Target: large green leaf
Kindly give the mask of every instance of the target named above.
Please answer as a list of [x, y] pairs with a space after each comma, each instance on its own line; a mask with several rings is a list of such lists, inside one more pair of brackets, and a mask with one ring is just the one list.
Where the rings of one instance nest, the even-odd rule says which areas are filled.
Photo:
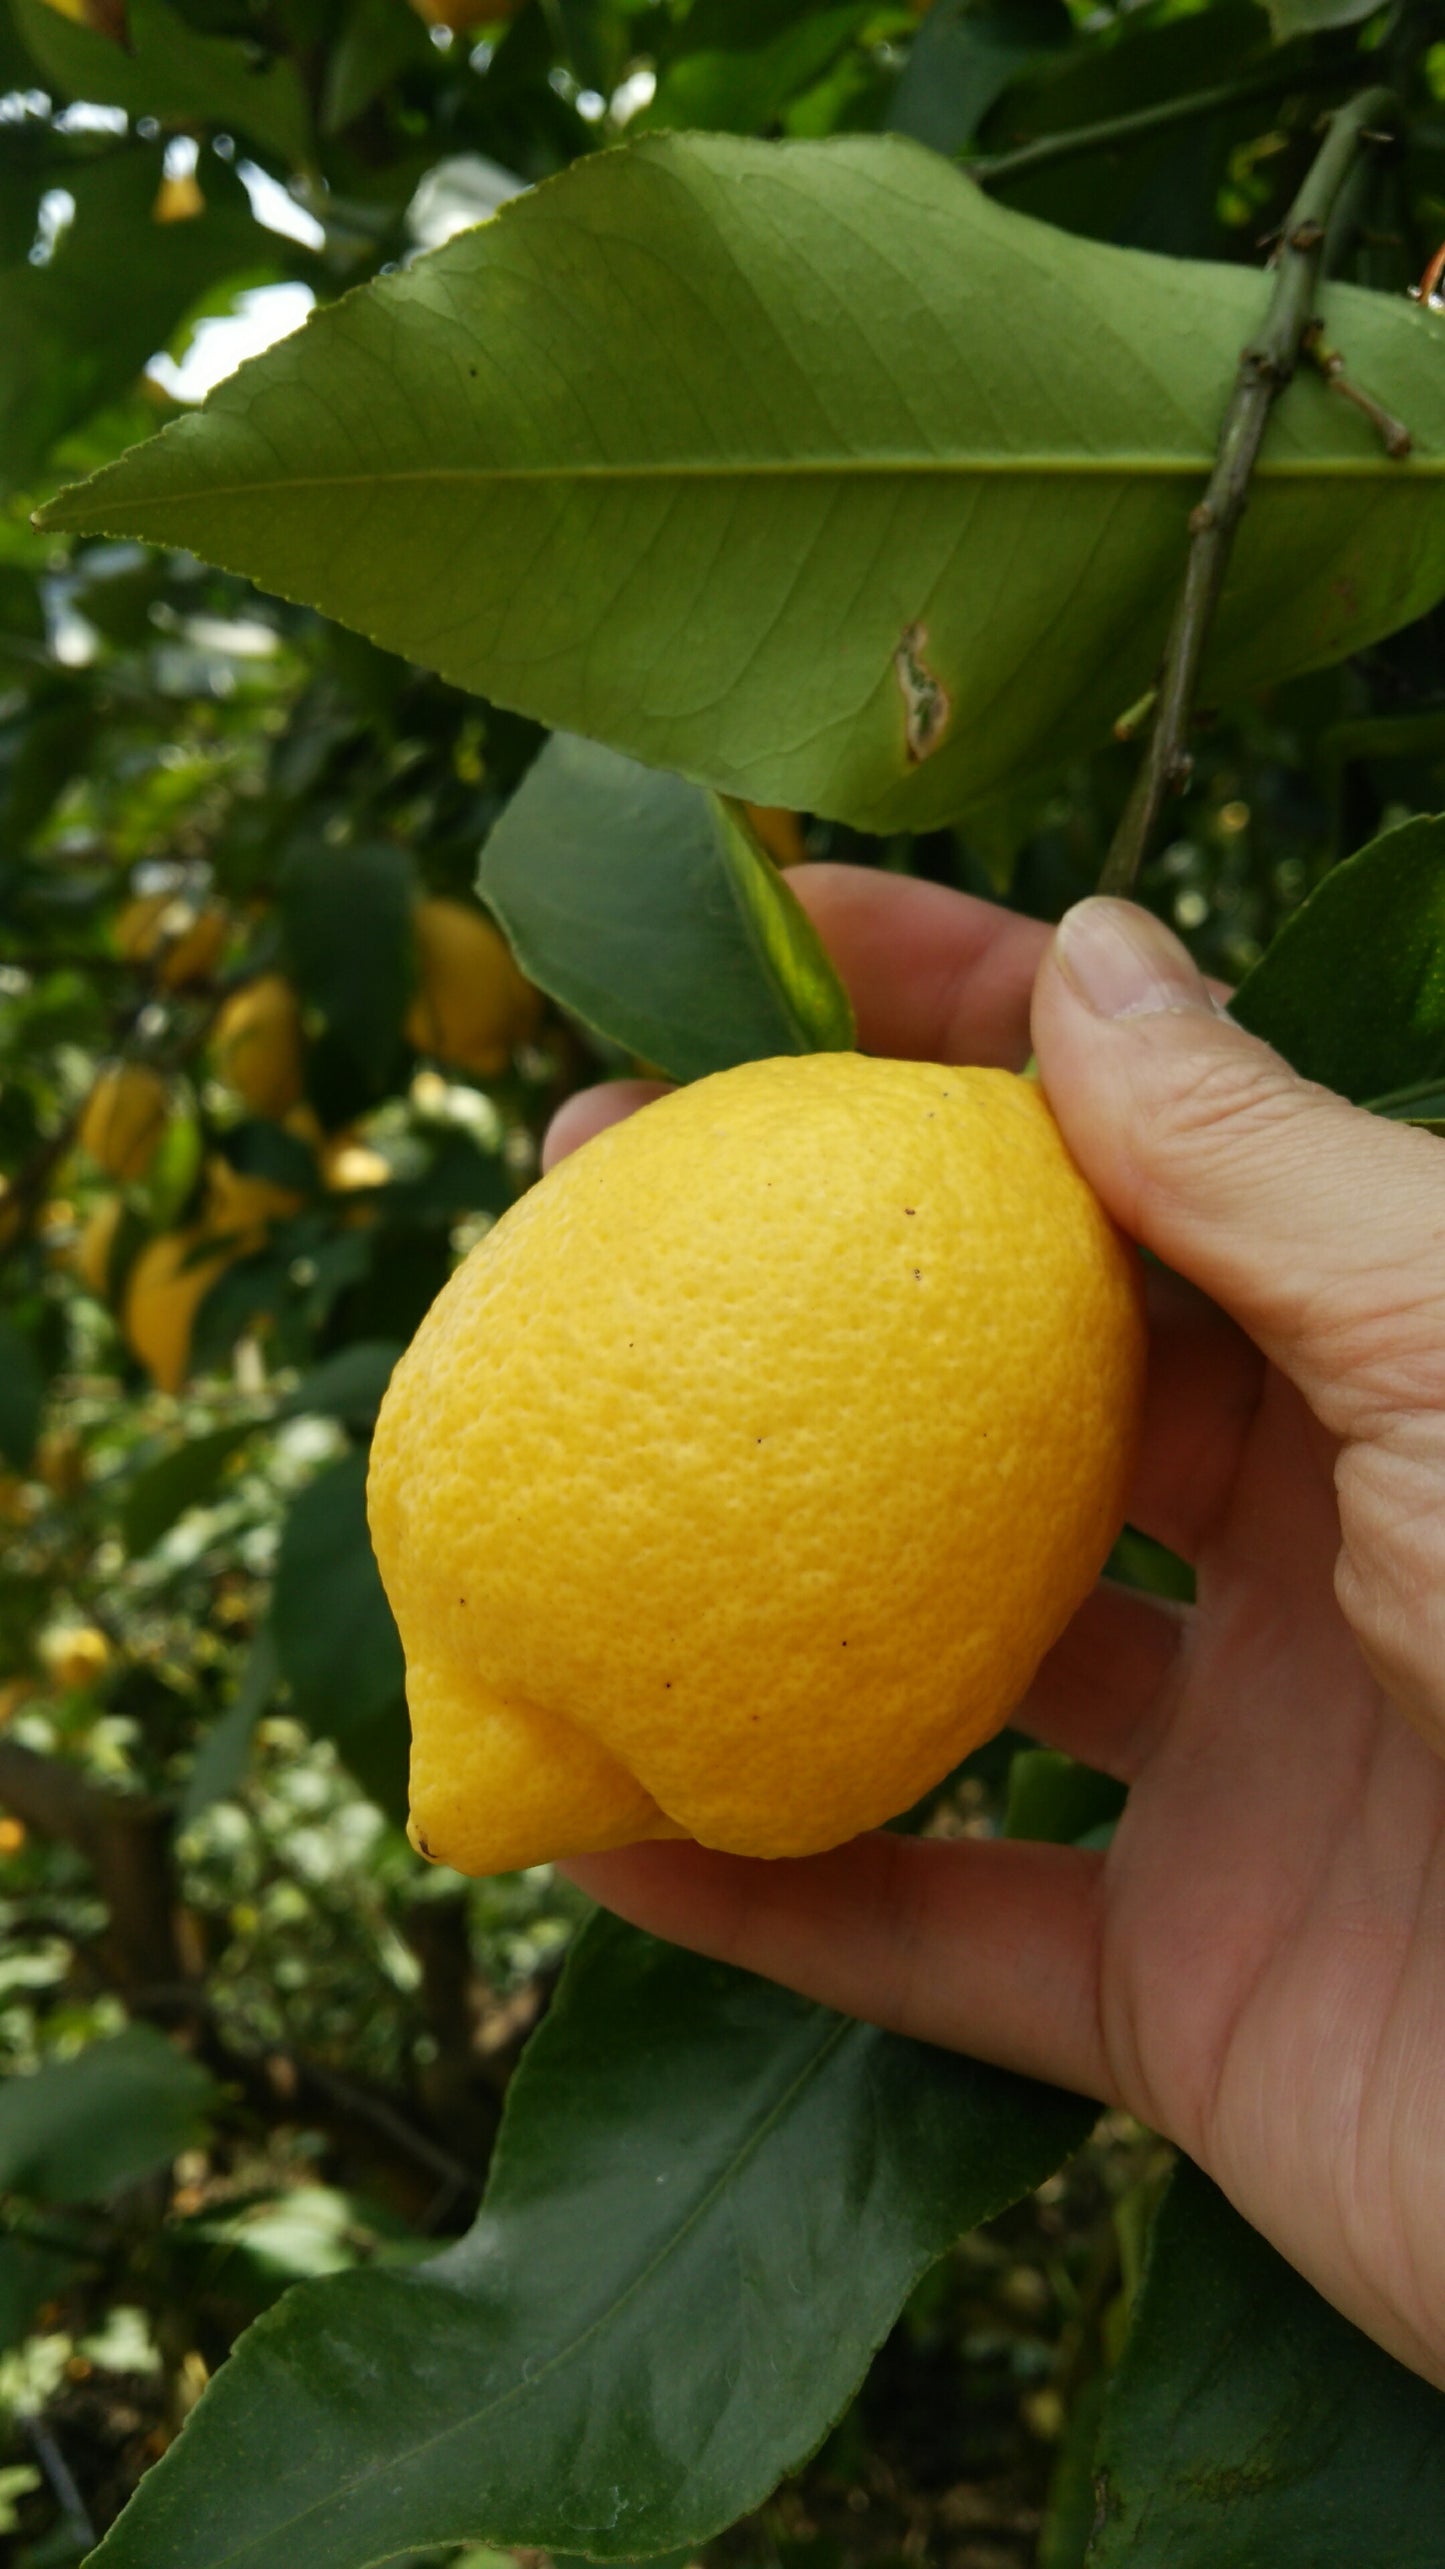
[[[1071, 238], [994, 205], [945, 161], [898, 137], [845, 136], [813, 145], [663, 137], [587, 158], [416, 265], [347, 296], [219, 388], [206, 407], [51, 505], [45, 524], [184, 545], [328, 612], [493, 699], [735, 793], [884, 828], [932, 823], [1068, 747], [1097, 741], [1149, 682], [1238, 354], [1267, 299], [1265, 279], [1234, 267], [1186, 264]], [[1222, 608], [1207, 682], [1211, 699], [1339, 657], [1417, 614], [1445, 591], [1445, 373], [1436, 318], [1405, 302], [1340, 286], [1324, 297], [1329, 329], [1359, 381], [1411, 422], [1413, 459], [1390, 462], [1364, 417], [1305, 374], [1273, 420]]]
[[255, 49], [230, 38], [205, 36], [162, 0], [127, 0], [125, 44], [61, 13], [46, 0], [9, 0], [14, 20], [26, 47], [45, 78], [63, 97], [114, 105], [137, 117], [184, 124], [203, 122], [246, 135], [293, 165], [304, 163], [310, 150], [310, 123], [302, 80], [293, 62], [281, 56], [262, 61]]
[[849, 1002], [804, 911], [734, 810], [681, 778], [645, 768], [594, 743], [559, 733], [538, 757], [486, 843], [478, 889], [504, 925], [525, 973], [585, 1021], [677, 1079], [688, 1079], [769, 1054], [850, 1048], [856, 1036]]
[[[220, 278], [274, 275], [276, 240], [253, 220], [241, 181], [217, 161], [206, 168], [207, 208], [189, 221], [156, 223], [152, 212], [163, 173], [160, 149], [135, 144], [65, 173], [75, 215], [47, 263], [37, 267], [24, 257], [0, 271], [0, 343], [7, 353], [0, 374], [0, 478], [20, 479], [37, 467], [56, 440], [126, 390], [151, 356], [168, 342], [190, 309]], [[39, 0], [36, 12], [70, 34], [81, 32]]]
[[1304, 906], [1286, 923], [1231, 1001], [1231, 1014], [1285, 1055], [1297, 1069], [1358, 1103], [1383, 1104], [1406, 1092], [1445, 1082], [1445, 818], [1422, 817], [1396, 826], [1331, 871]]
[[231, 1460], [256, 1429], [258, 1420], [237, 1420], [188, 1440], [139, 1470], [125, 1492], [121, 1513], [121, 1528], [128, 1552], [137, 1557], [148, 1552], [189, 1508], [212, 1499]]
[[411, 2277], [354, 2273], [293, 2294], [246, 2337], [96, 2558], [107, 2569], [261, 2569], [288, 2558], [314, 2569], [352, 2569], [419, 2546], [482, 2537], [617, 2560], [697, 2540], [735, 2518], [819, 2442], [916, 2279], [960, 2233], [1040, 2181], [1085, 2134], [1095, 2111], [1077, 2100], [841, 2018], [747, 1975], [682, 1954], [601, 1917], [587, 1930], [512, 2088], [483, 2214], [459, 2247]]
[[1188, 2162], [1181, 2164], [1158, 2217], [1146, 2277], [1124, 2356], [1107, 2398], [1096, 2464], [1101, 2526], [1088, 2553], [1089, 2569], [1333, 2569], [1356, 2563], [1391, 2569], [1440, 2569], [1445, 2546], [1445, 2399], [1373, 2345], [1324, 2302], [1232, 2209], [1222, 2195]]
[[206, 2113], [218, 2094], [210, 2077], [150, 2026], [140, 2024], [92, 2045], [70, 2061], [48, 2064], [28, 2076], [12, 2076], [0, 2089], [0, 2190], [18, 2190], [54, 2204], [99, 2197], [167, 2165], [180, 2151], [204, 2137]]

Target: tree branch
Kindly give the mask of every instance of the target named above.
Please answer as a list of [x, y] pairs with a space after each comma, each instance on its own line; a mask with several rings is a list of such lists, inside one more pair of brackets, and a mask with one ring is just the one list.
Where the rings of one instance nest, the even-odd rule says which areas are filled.
[[1154, 724], [1141, 765], [1100, 877], [1099, 891], [1125, 895], [1132, 889], [1167, 798], [1187, 781], [1191, 764], [1186, 744], [1203, 658], [1228, 563], [1271, 409], [1295, 370], [1308, 331], [1331, 218], [1370, 131], [1395, 113], [1394, 96], [1384, 88], [1371, 88], [1339, 110], [1287, 216], [1278, 248], [1273, 289], [1261, 330], [1243, 351], [1206, 492], [1188, 519], [1191, 541], [1184, 581], [1165, 647]]

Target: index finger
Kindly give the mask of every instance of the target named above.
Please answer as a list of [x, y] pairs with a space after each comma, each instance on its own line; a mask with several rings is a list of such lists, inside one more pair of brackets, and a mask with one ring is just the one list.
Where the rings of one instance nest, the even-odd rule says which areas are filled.
[[861, 1049], [885, 1057], [1021, 1069], [1030, 1054], [1029, 1007], [1033, 980], [1052, 931], [1047, 926], [988, 902], [928, 881], [839, 864], [817, 863], [790, 869], [788, 885], [806, 908], [853, 1001]]

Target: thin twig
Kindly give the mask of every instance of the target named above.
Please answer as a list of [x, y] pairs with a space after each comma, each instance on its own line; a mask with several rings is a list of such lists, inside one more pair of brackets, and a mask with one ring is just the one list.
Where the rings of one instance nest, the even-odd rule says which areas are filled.
[[1247, 502], [1250, 480], [1274, 402], [1292, 377], [1309, 324], [1331, 216], [1368, 133], [1393, 115], [1395, 103], [1390, 91], [1372, 87], [1338, 111], [1284, 223], [1269, 305], [1259, 334], [1243, 350], [1207, 490], [1189, 517], [1190, 546], [1184, 581], [1170, 628], [1159, 679], [1158, 710], [1143, 759], [1100, 877], [1100, 891], [1125, 895], [1132, 889], [1168, 797], [1186, 784], [1191, 767], [1186, 741], [1204, 654], [1236, 532]]
[[1173, 98], [1120, 116], [1042, 136], [1011, 151], [962, 162], [966, 174], [987, 189], [1045, 172], [1077, 157], [1113, 150], [1173, 129], [1232, 106], [1281, 97], [1291, 91], [1330, 89], [1340, 84], [1327, 75], [1303, 81], [1297, 68], [1286, 72], [1278, 68]]

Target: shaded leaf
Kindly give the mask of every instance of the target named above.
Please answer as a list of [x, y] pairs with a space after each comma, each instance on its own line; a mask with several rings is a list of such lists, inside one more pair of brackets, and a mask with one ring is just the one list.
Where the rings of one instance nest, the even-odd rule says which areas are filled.
[[1334, 868], [1283, 928], [1231, 1001], [1231, 1013], [1248, 1029], [1271, 1043], [1297, 1070], [1363, 1105], [1414, 1090], [1426, 1115], [1433, 1090], [1445, 1080], [1445, 816], [1401, 823]]
[[848, 999], [805, 912], [740, 818], [700, 788], [572, 736], [555, 735], [535, 762], [486, 843], [477, 888], [505, 927], [524, 973], [587, 1023], [675, 1078], [688, 1079], [769, 1054], [850, 1048], [855, 1035]]
[[792, 100], [819, 80], [873, 12], [867, 0], [769, 0], [695, 0], [663, 46], [656, 92], [649, 106], [633, 120], [635, 131], [656, 128], [761, 132], [776, 123]]
[[165, 2167], [181, 2151], [205, 2137], [206, 2118], [218, 2093], [211, 2078], [151, 2027], [140, 2023], [90, 2046], [70, 2061], [50, 2063], [28, 2075], [12, 2075], [0, 2089], [0, 2189], [18, 2191], [55, 2204], [101, 2197]]
[[310, 1728], [333, 1741], [365, 1790], [395, 1819], [405, 1818], [408, 1735], [404, 1704], [404, 1657], [369, 1541], [365, 1507], [366, 1453], [357, 1450], [328, 1468], [294, 1500], [283, 1527], [271, 1608], [271, 1624], [279, 1665]]
[[[658, 138], [588, 157], [432, 255], [341, 300], [220, 387], [207, 404], [45, 511], [45, 524], [180, 544], [323, 609], [491, 699], [735, 793], [884, 830], [938, 822], [1037, 764], [1098, 740], [1153, 678], [1192, 503], [1203, 483], [1238, 354], [1268, 299], [1265, 279], [1225, 263], [1192, 265], [1067, 237], [1000, 208], [942, 160], [895, 136], [774, 145], [706, 137]], [[1416, 448], [1407, 466], [1386, 458], [1367, 420], [1302, 372], [1271, 420], [1205, 678], [1211, 700], [1341, 657], [1421, 612], [1445, 590], [1445, 384], [1434, 317], [1403, 301], [1336, 286], [1322, 297], [1328, 328], [1360, 382], [1410, 421]]]
[[311, 1414], [336, 1418], [351, 1427], [368, 1428], [373, 1424], [380, 1401], [402, 1349], [397, 1341], [356, 1341], [312, 1367], [280, 1405], [278, 1416], [287, 1417]]
[[1352, 2328], [1245, 2222], [1197, 2169], [1182, 2161], [1159, 2214], [1131, 2333], [1106, 2401], [1097, 2461], [1102, 2523], [1088, 2554], [1089, 2569], [1320, 2569], [1322, 2561], [1387, 2563], [1390, 2569], [1439, 2569], [1445, 2520], [1445, 2399]]
[[280, 1673], [270, 1626], [263, 1625], [252, 1643], [235, 1698], [204, 1738], [197, 1752], [177, 1813], [179, 1828], [185, 1829], [216, 1801], [232, 1795], [247, 1771], [255, 1728], [274, 1700]]
[[728, 2524], [809, 2451], [844, 2405], [914, 2281], [961, 2232], [1041, 2180], [1089, 2129], [1095, 2109], [1074, 2099], [833, 2015], [787, 1992], [596, 1918], [578, 1943], [557, 1999], [514, 2080], [484, 2210], [464, 2243], [410, 2277], [357, 2273], [292, 2294], [248, 2335], [96, 2557], [108, 2569], [252, 2569], [304, 2554], [308, 2569], [349, 2569], [421, 2545], [480, 2538], [612, 2559], [662, 2552]]
[[[73, 2258], [54, 2248], [35, 2245], [21, 2237], [0, 2235], [0, 2355], [18, 2346], [31, 2333], [41, 2307], [68, 2286], [81, 2270]], [[7, 2530], [0, 2512], [0, 2532]]]
[[262, 61], [255, 48], [229, 38], [203, 35], [161, 0], [127, 0], [125, 45], [58, 11], [45, 0], [9, 0], [16, 26], [46, 81], [66, 97], [121, 107], [133, 116], [186, 124], [201, 122], [242, 133], [295, 166], [306, 162], [310, 148], [309, 117], [300, 75], [285, 56]]
[[400, 1030], [413, 975], [411, 918], [418, 887], [413, 862], [400, 847], [386, 841], [359, 841], [338, 846], [319, 843], [294, 851], [281, 871], [280, 888], [284, 932], [302, 995], [318, 1009], [372, 1094], [383, 1094], [400, 1045]]
[[[276, 274], [275, 239], [253, 221], [241, 181], [218, 162], [206, 168], [207, 208], [192, 220], [157, 225], [151, 215], [163, 171], [160, 148], [137, 144], [65, 173], [76, 212], [47, 264], [35, 266], [26, 258], [0, 270], [0, 341], [7, 353], [0, 375], [0, 475], [21, 479], [40, 463], [56, 440], [127, 390], [148, 359], [168, 342], [195, 303], [223, 277], [260, 279]], [[37, 15], [66, 35], [86, 34], [40, 0], [28, 0]], [[92, 41], [126, 59], [98, 36]]]
[[121, 1512], [121, 1530], [128, 1550], [134, 1557], [147, 1553], [189, 1508], [212, 1498], [233, 1456], [256, 1431], [256, 1419], [232, 1423], [191, 1439], [136, 1474], [126, 1493]]
[[11, 1320], [0, 1313], [0, 1458], [21, 1472], [29, 1466], [39, 1431], [45, 1396], [45, 1374], [30, 1341]]
[[945, 154], [958, 153], [971, 141], [980, 122], [1024, 64], [1039, 53], [1059, 49], [1070, 41], [1073, 26], [1063, 0], [934, 0], [918, 30], [889, 108], [888, 127]]

